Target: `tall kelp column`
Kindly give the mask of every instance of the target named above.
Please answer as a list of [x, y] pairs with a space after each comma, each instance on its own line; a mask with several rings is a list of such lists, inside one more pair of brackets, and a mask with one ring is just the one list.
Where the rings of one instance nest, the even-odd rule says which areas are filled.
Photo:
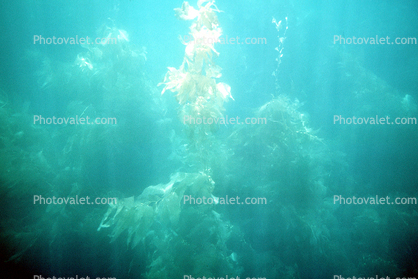
[[[186, 47], [184, 60], [179, 69], [169, 67], [163, 83], [165, 85], [162, 94], [167, 90], [177, 93], [176, 98], [179, 104], [179, 117], [186, 126], [186, 133], [188, 138], [186, 164], [193, 165], [190, 173], [179, 172], [172, 174], [169, 183], [147, 187], [138, 198], [131, 197], [111, 206], [101, 222], [99, 229], [110, 227], [112, 242], [122, 234], [127, 236], [127, 246], [132, 249], [141, 246], [145, 250], [151, 249], [147, 261], [147, 278], [182, 278], [186, 274], [194, 275], [239, 274], [240, 270], [232, 256], [233, 252], [226, 246], [230, 237], [239, 238], [240, 234], [212, 208], [219, 201], [212, 194], [215, 184], [211, 176], [211, 162], [218, 160], [217, 153], [219, 144], [213, 136], [220, 124], [210, 120], [223, 118], [224, 102], [231, 98], [230, 87], [226, 84], [216, 80], [221, 77], [221, 68], [215, 64], [214, 57], [219, 56], [214, 47], [222, 33], [216, 13], [219, 12], [213, 1], [198, 1], [197, 10], [184, 1], [181, 8], [175, 9], [178, 19], [193, 21], [190, 30], [191, 40], [184, 43]], [[208, 198], [207, 204], [184, 204], [183, 196]], [[207, 120], [211, 123], [198, 122]]]

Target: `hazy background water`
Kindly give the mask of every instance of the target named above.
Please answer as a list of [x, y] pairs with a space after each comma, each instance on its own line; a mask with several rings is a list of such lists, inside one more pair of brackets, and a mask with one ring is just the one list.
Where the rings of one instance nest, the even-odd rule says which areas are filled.
[[[234, 223], [253, 252], [246, 260], [242, 246], [239, 266], [263, 278], [262, 270], [268, 270], [291, 269], [285, 278], [323, 278], [338, 271], [352, 271], [346, 277], [367, 271], [384, 277], [391, 268], [398, 275], [417, 275], [416, 255], [418, 250], [416, 205], [349, 208], [328, 205], [333, 195], [417, 197], [417, 125], [333, 125], [333, 115], [368, 117], [417, 117], [418, 62], [417, 45], [334, 45], [334, 36], [353, 37], [418, 37], [418, 4], [414, 1], [286, 1], [217, 1], [219, 22], [225, 37], [266, 38], [266, 44], [246, 45], [219, 44], [214, 47], [220, 53], [215, 62], [222, 67], [221, 81], [230, 85], [234, 100], [225, 105], [227, 115], [245, 117], [255, 115], [260, 107], [281, 94], [289, 97], [289, 103], [273, 103], [291, 115], [293, 102], [300, 102], [296, 113], [307, 115], [307, 124], [326, 147], [296, 142], [288, 149], [307, 161], [302, 162], [270, 150], [275, 142], [280, 145], [276, 136], [281, 130], [256, 128], [236, 131], [233, 126], [221, 127], [216, 135], [229, 149], [217, 156], [229, 163], [213, 168], [217, 194], [267, 195], [276, 206], [239, 211], [231, 208], [220, 210], [225, 219]], [[82, 218], [86, 209], [61, 209], [49, 216], [46, 206], [35, 210], [32, 217], [26, 203], [35, 190], [49, 195], [74, 193], [74, 185], [81, 185], [79, 193], [121, 195], [120, 198], [139, 195], [147, 186], [168, 182], [171, 173], [192, 171], [194, 167], [183, 162], [185, 137], [176, 114], [178, 107], [171, 93], [159, 94], [162, 88], [157, 86], [163, 79], [168, 67], [180, 67], [184, 56], [184, 46], [177, 37], [188, 34], [190, 23], [176, 19], [173, 9], [181, 6], [181, 1], [120, 1], [23, 1], [2, 3], [0, 20], [2, 25], [0, 79], [2, 118], [3, 243], [4, 261], [21, 250], [25, 256], [16, 264], [6, 263], [7, 271], [25, 267], [30, 275], [45, 272], [58, 276], [57, 272], [76, 273], [103, 272], [103, 266], [114, 263], [103, 275], [108, 276], [146, 273], [146, 252], [124, 248], [122, 239], [111, 247], [106, 232], [96, 239], [95, 230], [107, 208], [97, 206], [89, 221]], [[119, 64], [116, 50], [97, 63], [99, 71], [87, 78], [74, 62], [79, 54], [88, 51], [79, 45], [34, 45], [34, 34], [46, 37], [95, 37], [103, 26], [124, 30], [129, 34], [129, 46], [137, 46], [136, 52], [146, 48], [146, 59], [140, 66]], [[119, 128], [104, 127], [94, 132], [79, 127], [31, 126], [32, 115], [61, 116], [83, 112], [98, 116], [118, 117]], [[288, 24], [280, 67], [276, 62], [279, 39], [284, 33], [275, 29], [272, 17]], [[322, 197], [320, 202], [304, 207], [306, 188]], [[306, 216], [318, 221], [316, 233], [304, 232]], [[93, 239], [93, 247], [104, 247], [102, 251], [92, 255], [87, 243]], [[72, 246], [78, 246], [85, 256], [71, 255]], [[41, 234], [46, 231], [51, 235], [43, 237], [24, 234], [34, 230]], [[257, 269], [248, 263], [258, 254], [256, 263], [264, 268]], [[322, 193], [311, 188], [319, 183], [327, 189]], [[228, 242], [228, 255], [238, 248]], [[289, 187], [295, 185], [307, 185], [305, 190]], [[60, 226], [72, 229], [67, 233], [60, 232]], [[113, 85], [112, 90], [105, 89], [107, 82]], [[328, 260], [314, 256], [317, 251]], [[387, 230], [376, 236], [374, 230]], [[272, 74], [275, 70], [279, 74], [277, 81]], [[38, 221], [40, 215], [49, 221]], [[319, 245], [320, 234], [325, 244]], [[36, 170], [34, 163], [44, 166]]]

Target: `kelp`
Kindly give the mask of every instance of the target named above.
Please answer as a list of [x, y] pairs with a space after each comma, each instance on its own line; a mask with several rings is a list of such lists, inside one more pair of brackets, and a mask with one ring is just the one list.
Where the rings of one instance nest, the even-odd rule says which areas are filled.
[[[199, 10], [197, 10], [191, 6], [187, 1], [183, 2], [182, 7], [174, 9], [176, 13], [176, 17], [183, 20], [192, 20], [197, 18], [196, 22], [192, 25], [199, 31], [203, 26], [210, 30], [212, 30], [217, 27], [219, 23], [215, 12], [220, 12], [214, 3], [216, 1], [200, 0], [197, 3], [197, 5]], [[206, 5], [202, 5], [206, 2]]]
[[[125, 235], [128, 248], [140, 247], [145, 250], [150, 249], [145, 277], [150, 278], [168, 278], [182, 276], [186, 274], [209, 274], [228, 273], [238, 270], [237, 265], [230, 256], [233, 252], [227, 246], [228, 240], [234, 236], [233, 226], [214, 210], [214, 203], [199, 204], [187, 203], [183, 200], [186, 195], [196, 198], [214, 198], [215, 183], [212, 178], [212, 168], [222, 164], [218, 162], [226, 152], [214, 135], [219, 125], [215, 123], [211, 124], [185, 123], [185, 116], [190, 119], [219, 118], [223, 116], [225, 102], [232, 97], [230, 86], [217, 80], [222, 76], [220, 67], [215, 64], [214, 59], [219, 55], [214, 46], [222, 33], [216, 14], [218, 10], [213, 1], [199, 0], [196, 9], [184, 2], [181, 8], [175, 9], [177, 18], [184, 20], [193, 20], [190, 30], [192, 41], [182, 43], [186, 46], [183, 61], [179, 68], [169, 67], [162, 83], [162, 95], [168, 90], [175, 93], [179, 105], [178, 114], [185, 125], [189, 143], [186, 144], [188, 172], [177, 172], [171, 176], [168, 183], [149, 186], [145, 188], [140, 196], [127, 198], [116, 204], [111, 205], [102, 220], [98, 230], [110, 229], [111, 243]], [[240, 233], [238, 239], [245, 243]]]
[[214, 187], [214, 183], [210, 176], [204, 173], [177, 173], [172, 175], [169, 183], [152, 186], [147, 187], [137, 199], [133, 197], [126, 198], [116, 204], [111, 204], [108, 210], [102, 220], [98, 230], [99, 232], [102, 228], [113, 227], [112, 233], [110, 234], [111, 242], [115, 241], [124, 231], [128, 231], [127, 245], [132, 248], [136, 246], [144, 239], [152, 224], [156, 221], [175, 230], [178, 223], [180, 214], [184, 203], [180, 203], [185, 195], [191, 195], [199, 197], [211, 197]]
[[[193, 8], [188, 2], [184, 2], [181, 8], [175, 9], [177, 17], [183, 20], [194, 20], [189, 33], [192, 40], [188, 42], [182, 42], [186, 47], [183, 62], [179, 69], [169, 67], [163, 81], [160, 85], [165, 84], [161, 94], [168, 90], [175, 92], [177, 101], [181, 106], [179, 109], [179, 116], [185, 125], [185, 116], [189, 119], [219, 118], [223, 116], [224, 104], [229, 98], [233, 99], [230, 86], [221, 82], [217, 82], [217, 79], [221, 77], [221, 68], [215, 64], [214, 57], [220, 54], [215, 50], [214, 44], [218, 42], [222, 32], [216, 14], [220, 10], [215, 6], [214, 1], [198, 1], [198, 9]], [[198, 124], [188, 122], [187, 126], [189, 130], [189, 134], [194, 136], [190, 139], [193, 143], [199, 145], [209, 135], [214, 133], [218, 124], [214, 123]]]

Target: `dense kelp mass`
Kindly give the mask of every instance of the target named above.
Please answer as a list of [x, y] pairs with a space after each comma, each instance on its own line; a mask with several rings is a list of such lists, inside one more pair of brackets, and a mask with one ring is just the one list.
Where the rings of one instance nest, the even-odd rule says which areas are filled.
[[[366, 58], [348, 47], [334, 44], [325, 48], [306, 42], [317, 18], [313, 13], [303, 13], [292, 4], [279, 6], [284, 9], [294, 9], [279, 20], [267, 18], [255, 24], [261, 29], [266, 21], [274, 32], [267, 48], [248, 49], [232, 32], [242, 31], [255, 18], [265, 17], [264, 3], [234, 3], [199, 0], [196, 4], [185, 2], [178, 8], [162, 7], [171, 11], [171, 18], [158, 25], [157, 14], [168, 15], [160, 10], [152, 12], [153, 17], [137, 16], [134, 24], [127, 19], [101, 19], [87, 41], [68, 52], [65, 59], [59, 59], [54, 52], [33, 46], [24, 48], [13, 63], [24, 81], [11, 86], [2, 75], [0, 81], [0, 214], [1, 268], [11, 278], [75, 276], [97, 278], [284, 278], [410, 277], [417, 275], [418, 215], [416, 208], [417, 150], [418, 131], [415, 124], [395, 126], [394, 121], [416, 121], [418, 110], [415, 91], [396, 87], [366, 65]], [[162, 40], [157, 33], [142, 40], [154, 27], [180, 36], [180, 40], [155, 45], [152, 40]], [[108, 9], [116, 14], [124, 4], [120, 3]], [[164, 60], [167, 51], [179, 60]], [[142, 11], [144, 3], [128, 2]], [[260, 70], [251, 59], [269, 69]], [[62, 16], [72, 17], [74, 7]], [[396, 198], [411, 203], [395, 203]]]

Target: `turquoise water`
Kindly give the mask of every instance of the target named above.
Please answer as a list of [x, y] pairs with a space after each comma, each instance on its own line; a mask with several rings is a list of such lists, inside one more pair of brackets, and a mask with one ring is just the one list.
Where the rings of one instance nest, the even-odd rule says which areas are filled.
[[1, 18], [3, 34], [1, 38], [0, 111], [1, 271], [9, 278], [181, 278], [319, 278], [415, 277], [418, 273], [417, 154], [418, 79], [416, 31], [418, 26], [417, 5], [412, 1], [368, 3], [363, 2], [231, 1], [190, 2], [114, 1], [56, 1], [4, 3]]

